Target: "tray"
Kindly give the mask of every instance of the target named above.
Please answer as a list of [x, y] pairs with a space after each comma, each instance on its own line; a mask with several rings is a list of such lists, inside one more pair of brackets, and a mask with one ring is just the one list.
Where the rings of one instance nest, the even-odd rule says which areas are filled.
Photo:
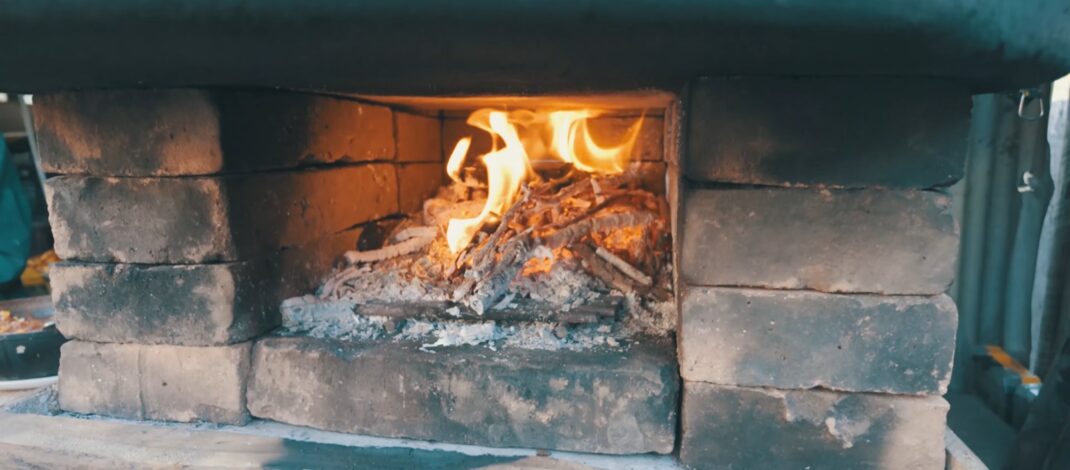
[[[66, 340], [51, 322], [42, 330], [26, 333], [0, 334], [0, 381], [17, 381], [55, 376], [58, 371], [60, 352], [60, 347]], [[9, 310], [14, 316], [31, 317], [39, 319], [51, 319], [55, 313], [49, 295], [28, 298], [0, 301], [0, 310]]]

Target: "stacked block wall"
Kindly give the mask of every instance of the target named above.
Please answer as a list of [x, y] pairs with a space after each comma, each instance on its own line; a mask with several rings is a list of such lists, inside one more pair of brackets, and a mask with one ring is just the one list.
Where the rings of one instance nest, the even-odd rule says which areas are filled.
[[953, 279], [959, 235], [944, 188], [962, 177], [971, 98], [966, 91], [938, 80], [882, 78], [726, 78], [697, 80], [689, 90], [683, 161], [685, 187], [680, 210], [680, 318], [678, 338], [683, 394], [680, 458], [691, 468], [944, 468], [943, 438], [947, 404], [941, 397], [950, 379], [957, 315], [954, 303], [944, 292]]
[[65, 260], [51, 270], [58, 329], [72, 340], [64, 346], [60, 374], [60, 406], [67, 410], [132, 418], [240, 423], [248, 419], [245, 395], [252, 340], [280, 325], [278, 305], [286, 297], [311, 292], [343, 251], [354, 248], [361, 224], [404, 211], [412, 211], [442, 183], [439, 119], [352, 100], [298, 93], [195, 90], [148, 90], [67, 93], [38, 96], [34, 110], [43, 167], [52, 176], [45, 184], [57, 253]]

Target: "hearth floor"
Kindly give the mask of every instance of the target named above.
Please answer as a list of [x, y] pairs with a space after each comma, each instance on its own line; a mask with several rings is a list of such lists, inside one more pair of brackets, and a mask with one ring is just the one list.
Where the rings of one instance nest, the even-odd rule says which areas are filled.
[[597, 347], [575, 350], [526, 349], [492, 344], [439, 347], [428, 350], [422, 342], [386, 339], [353, 341], [297, 336], [278, 336], [259, 339], [254, 347], [247, 388], [247, 405], [251, 416], [331, 431], [503, 447], [526, 447], [609, 454], [670, 453], [674, 449], [679, 385], [673, 342], [666, 338], [641, 337], [615, 348]]
[[[487, 447], [446, 444], [404, 439], [382, 438], [322, 431], [265, 420], [254, 420], [244, 426], [228, 426], [135, 421], [66, 414], [51, 415], [37, 396], [11, 403], [0, 414], [0, 468], [243, 468], [448, 469], [457, 468], [578, 470], [587, 469], [642, 469], [665, 470], [682, 468], [671, 455], [629, 455], [617, 456], [562, 452], [545, 453], [532, 449]], [[22, 408], [21, 412], [10, 411], [11, 406]]]

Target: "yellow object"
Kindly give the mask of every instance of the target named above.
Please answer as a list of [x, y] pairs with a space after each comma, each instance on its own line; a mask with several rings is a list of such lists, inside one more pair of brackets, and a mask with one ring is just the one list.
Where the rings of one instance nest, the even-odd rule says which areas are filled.
[[50, 265], [61, 260], [53, 250], [49, 250], [28, 260], [25, 268], [20, 277], [21, 285], [28, 287], [47, 285], [48, 272]]
[[985, 348], [989, 355], [991, 357], [1005, 369], [1009, 370], [1020, 376], [1022, 384], [1040, 384], [1041, 380], [1027, 369], [1015, 360], [1000, 347], [988, 344]]

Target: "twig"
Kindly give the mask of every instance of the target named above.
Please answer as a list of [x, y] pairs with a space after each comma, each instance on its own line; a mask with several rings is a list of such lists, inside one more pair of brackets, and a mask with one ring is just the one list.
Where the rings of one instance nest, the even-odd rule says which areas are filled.
[[629, 277], [645, 286], [651, 286], [653, 282], [652, 278], [639, 270], [618, 256], [601, 247], [596, 247], [595, 254], [608, 262]]
[[591, 184], [595, 196], [595, 200], [596, 204], [601, 204], [605, 202], [605, 198], [602, 194], [602, 190], [600, 186], [595, 179], [591, 178]]
[[560, 229], [542, 238], [543, 244], [550, 248], [557, 248], [568, 245], [577, 240], [593, 232], [599, 232], [614, 229], [643, 225], [651, 223], [657, 218], [649, 212], [623, 212], [587, 218]]
[[374, 250], [364, 251], [348, 251], [344, 254], [345, 258], [349, 264], [368, 263], [385, 260], [412, 253], [428, 246], [433, 242], [434, 236], [429, 237], [421, 237], [411, 238], [399, 243]]
[[332, 297], [336, 290], [350, 280], [364, 274], [361, 269], [355, 266], [350, 266], [327, 279], [327, 280], [324, 284], [319, 296], [320, 298], [324, 299]]
[[555, 194], [544, 196], [545, 197], [558, 200], [576, 196], [590, 190], [594, 193], [596, 184], [602, 191], [619, 188], [639, 178], [639, 171], [630, 169], [621, 174], [602, 177], [592, 177], [584, 179], [562, 189]]
[[491, 271], [489, 275], [477, 282], [471, 294], [466, 297], [464, 301], [472, 310], [481, 315], [500, 300], [506, 293], [511, 282], [519, 272], [528, 259], [530, 251], [529, 237], [526, 233], [511, 239], [503, 249], [501, 258]]
[[584, 268], [585, 266], [590, 273], [610, 287], [624, 293], [640, 291], [632, 284], [632, 280], [613, 268], [608, 262], [597, 256], [591, 246], [586, 243], [580, 243], [570, 249], [583, 261]]
[[509, 221], [514, 218], [519, 208], [529, 200], [531, 192], [526, 185], [522, 185], [520, 188], [522, 194], [521, 198], [506, 210], [501, 216], [499, 225], [480, 247], [467, 251], [464, 254], [469, 256], [460, 257], [451, 264], [451, 269], [447, 276], [451, 276], [456, 268], [462, 265], [466, 262], [471, 261], [474, 266], [482, 263], [488, 253], [493, 252], [498, 241], [506, 230], [508, 226]]
[[414, 227], [410, 227], [400, 231], [394, 237], [395, 240], [399, 242], [414, 238], [433, 238], [437, 236], [437, 228], [432, 226], [416, 226]]
[[503, 245], [501, 259], [495, 265], [493, 254], [481, 260], [479, 264], [473, 264], [471, 268], [465, 274], [465, 280], [453, 291], [452, 298], [456, 301], [460, 301], [476, 288], [477, 283], [484, 280], [486, 273], [490, 268], [499, 269], [502, 264], [508, 260], [510, 254], [515, 248], [517, 244], [525, 243], [533, 229], [529, 227]]

